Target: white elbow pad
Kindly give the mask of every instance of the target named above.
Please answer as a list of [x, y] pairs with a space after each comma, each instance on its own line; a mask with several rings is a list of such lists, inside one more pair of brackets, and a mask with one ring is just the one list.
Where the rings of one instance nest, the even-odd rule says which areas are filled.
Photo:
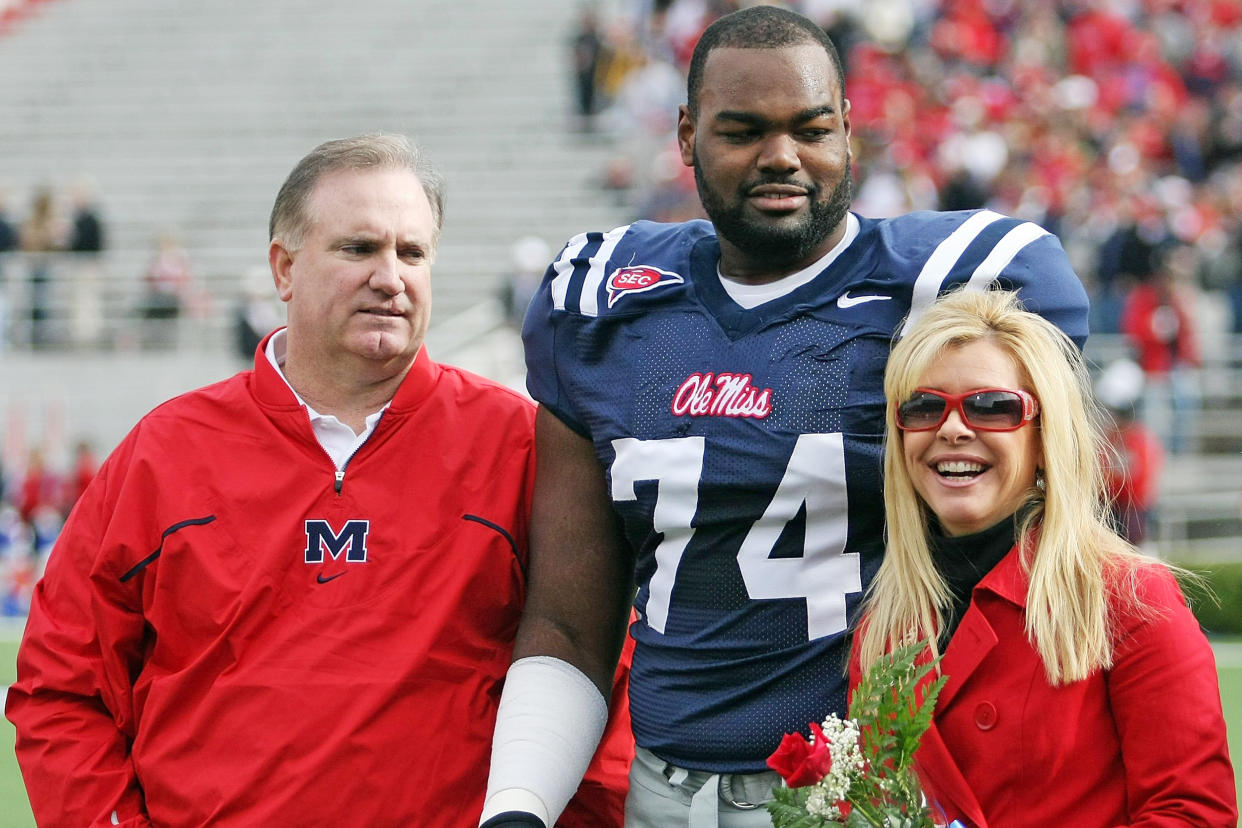
[[607, 703], [596, 686], [579, 670], [564, 660], [546, 656], [521, 658], [510, 666], [501, 698], [493, 740], [491, 767], [481, 822], [506, 811], [526, 811], [540, 818], [548, 826], [554, 825], [578, 787], [603, 734], [608, 716]]

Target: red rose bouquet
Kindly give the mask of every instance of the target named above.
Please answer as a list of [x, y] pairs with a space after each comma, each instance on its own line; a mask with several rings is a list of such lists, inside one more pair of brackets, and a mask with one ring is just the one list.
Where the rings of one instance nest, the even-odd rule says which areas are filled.
[[767, 805], [775, 828], [812, 828], [884, 826], [888, 828], [933, 828], [934, 823], [914, 771], [913, 756], [921, 738], [929, 726], [937, 697], [947, 677], [940, 676], [919, 692], [919, 685], [937, 663], [916, 664], [917, 656], [926, 649], [923, 641], [898, 649], [875, 663], [854, 691], [847, 720], [832, 714], [822, 724], [810, 723], [811, 738], [788, 733], [767, 763], [783, 777], [784, 784], [774, 791], [775, 799]]

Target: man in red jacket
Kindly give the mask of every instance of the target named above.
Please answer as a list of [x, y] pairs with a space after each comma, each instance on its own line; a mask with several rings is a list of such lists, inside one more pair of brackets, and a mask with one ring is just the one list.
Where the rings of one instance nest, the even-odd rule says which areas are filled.
[[[17, 728], [17, 753], [40, 826], [247, 826], [266, 825], [475, 826], [481, 810], [497, 705], [525, 595], [528, 521], [533, 475], [533, 404], [506, 388], [431, 360], [422, 344], [430, 313], [430, 274], [443, 212], [442, 180], [401, 136], [366, 136], [322, 144], [297, 165], [278, 194], [271, 218], [270, 266], [289, 324], [262, 340], [253, 369], [165, 403], [143, 418], [112, 454], [74, 508], [36, 590], [5, 713]], [[631, 746], [624, 696], [618, 695], [606, 741], [562, 826], [619, 826]]]

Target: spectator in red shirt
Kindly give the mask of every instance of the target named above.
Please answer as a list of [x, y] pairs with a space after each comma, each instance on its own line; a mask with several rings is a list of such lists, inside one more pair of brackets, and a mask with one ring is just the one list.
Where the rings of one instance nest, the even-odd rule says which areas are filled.
[[1193, 302], [1185, 282], [1185, 254], [1194, 252], [1183, 246], [1175, 246], [1155, 252], [1156, 261], [1150, 275], [1131, 289], [1122, 310], [1121, 328], [1145, 376], [1142, 418], [1158, 434], [1169, 452], [1178, 453], [1189, 450], [1194, 418], [1198, 404], [1197, 373], [1201, 359], [1194, 319]]
[[43, 509], [59, 509], [61, 502], [61, 480], [46, 466], [42, 452], [36, 449], [31, 452], [28, 458], [26, 470], [18, 494], [18, 510], [22, 520], [32, 525]]
[[66, 515], [93, 479], [98, 469], [98, 460], [90, 444], [86, 441], [82, 441], [77, 444], [75, 451], [75, 461], [67, 489], [64, 507]]
[[1164, 461], [1164, 451], [1157, 436], [1136, 417], [1136, 407], [1141, 397], [1144, 381], [1142, 369], [1133, 360], [1121, 359], [1108, 364], [1096, 382], [1097, 398], [1111, 416], [1105, 430], [1107, 446], [1103, 465], [1107, 492], [1110, 498], [1114, 528], [1132, 544], [1141, 545], [1147, 537], [1149, 524], [1158, 500], [1160, 474]]

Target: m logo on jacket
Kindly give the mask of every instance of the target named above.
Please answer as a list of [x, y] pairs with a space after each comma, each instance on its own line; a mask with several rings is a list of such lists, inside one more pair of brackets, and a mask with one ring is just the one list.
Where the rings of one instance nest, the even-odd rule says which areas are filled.
[[366, 538], [369, 531], [369, 520], [348, 520], [338, 534], [326, 520], [305, 520], [305, 530], [307, 541], [305, 552], [305, 562], [309, 564], [316, 563], [323, 563], [325, 550], [335, 561], [343, 552], [347, 563], [361, 563], [367, 560]]

